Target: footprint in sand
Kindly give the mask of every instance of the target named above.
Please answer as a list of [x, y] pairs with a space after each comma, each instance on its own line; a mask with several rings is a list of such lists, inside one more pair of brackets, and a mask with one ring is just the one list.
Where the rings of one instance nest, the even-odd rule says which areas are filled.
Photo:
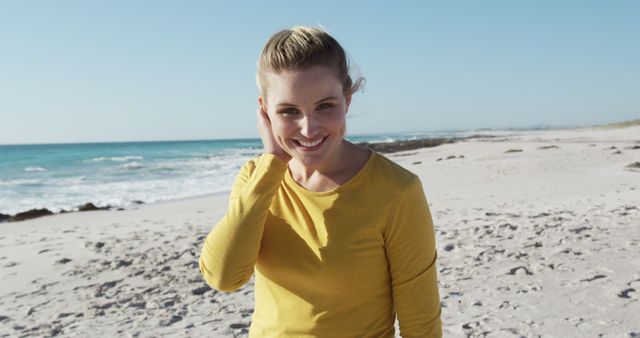
[[524, 266], [518, 266], [511, 269], [510, 270], [507, 274], [512, 275], [522, 274], [523, 273], [527, 275], [533, 275], [533, 274], [530, 269]]
[[598, 274], [592, 277], [588, 278], [586, 278], [579, 281], [583, 282], [591, 282], [600, 279], [606, 278], [607, 276], [602, 274]]
[[12, 261], [7, 263], [2, 267], [4, 268], [8, 268], [18, 265], [19, 263]]

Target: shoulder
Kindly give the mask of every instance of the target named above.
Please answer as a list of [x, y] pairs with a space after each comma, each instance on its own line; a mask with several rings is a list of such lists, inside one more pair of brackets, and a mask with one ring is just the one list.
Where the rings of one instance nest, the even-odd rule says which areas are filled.
[[276, 156], [271, 154], [266, 154], [262, 153], [264, 154], [259, 155], [248, 160], [241, 166], [240, 170], [240, 174], [250, 176], [258, 167], [280, 166], [283, 164], [286, 166], [286, 163], [276, 158]]
[[397, 187], [401, 189], [417, 182], [419, 183], [420, 179], [417, 175], [381, 154], [374, 151], [372, 156], [376, 156], [373, 168], [372, 169], [373, 178], [377, 181], [381, 181], [387, 184]]

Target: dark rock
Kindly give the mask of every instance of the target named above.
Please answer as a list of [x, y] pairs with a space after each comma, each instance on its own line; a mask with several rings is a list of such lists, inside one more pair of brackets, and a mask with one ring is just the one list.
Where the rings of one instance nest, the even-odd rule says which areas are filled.
[[419, 154], [416, 152], [410, 152], [412, 153], [407, 153], [395, 154], [394, 157], [398, 157], [409, 156]]
[[11, 217], [11, 215], [5, 214], [0, 213], [0, 223], [5, 222], [9, 222]]
[[14, 215], [10, 217], [9, 221], [12, 222], [26, 220], [44, 216], [51, 215], [54, 213], [44, 207], [43, 209], [33, 209], [23, 212]]
[[445, 251], [449, 251], [453, 250], [455, 246], [452, 244], [447, 244], [444, 248]]
[[103, 207], [97, 207], [92, 203], [87, 203], [84, 205], [79, 207], [78, 211], [86, 211], [101, 210], [105, 210], [109, 209], [109, 206]]
[[137, 204], [144, 204], [144, 202], [140, 200], [133, 200], [132, 203]]
[[447, 138], [430, 138], [432, 139], [408, 140], [397, 141], [391, 142], [376, 143], [372, 143], [362, 142], [357, 144], [363, 147], [368, 148], [381, 153], [390, 153], [394, 152], [412, 150], [429, 147], [434, 147], [442, 144], [451, 143], [455, 142], [455, 139]]
[[103, 242], [96, 242], [95, 244], [95, 248], [99, 249], [103, 247], [106, 244]]

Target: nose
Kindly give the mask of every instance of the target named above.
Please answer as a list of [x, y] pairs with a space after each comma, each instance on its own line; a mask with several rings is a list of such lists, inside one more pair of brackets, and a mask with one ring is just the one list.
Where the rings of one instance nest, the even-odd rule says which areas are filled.
[[318, 122], [314, 116], [314, 114], [305, 114], [303, 118], [300, 121], [300, 131], [301, 135], [308, 139], [312, 139], [318, 136], [320, 129], [318, 125]]

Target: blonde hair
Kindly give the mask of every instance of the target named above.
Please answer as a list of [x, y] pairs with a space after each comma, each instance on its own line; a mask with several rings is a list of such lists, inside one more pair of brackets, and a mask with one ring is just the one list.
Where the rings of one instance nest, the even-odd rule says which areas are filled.
[[303, 26], [297, 26], [277, 32], [271, 36], [265, 45], [258, 61], [256, 81], [261, 95], [266, 98], [266, 74], [270, 72], [275, 73], [285, 70], [301, 70], [316, 66], [326, 66], [333, 70], [343, 85], [344, 95], [350, 95], [363, 88], [365, 79], [359, 75], [353, 80], [351, 74], [350, 63], [343, 48], [329, 33], [319, 28]]

